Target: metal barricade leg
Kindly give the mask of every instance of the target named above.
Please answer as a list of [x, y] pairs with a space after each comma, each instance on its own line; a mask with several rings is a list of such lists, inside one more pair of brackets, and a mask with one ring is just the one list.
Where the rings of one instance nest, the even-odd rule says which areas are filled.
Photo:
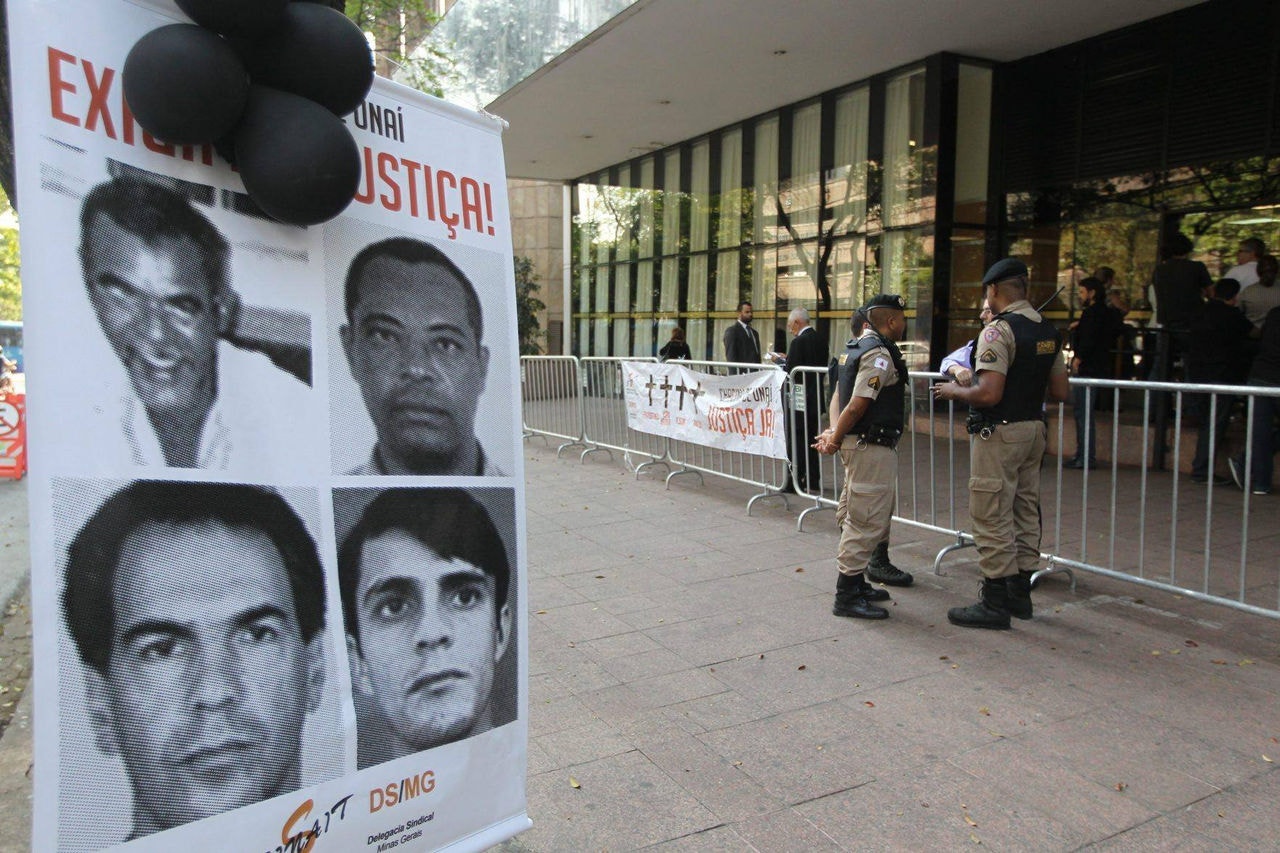
[[1041, 578], [1053, 574], [1066, 574], [1070, 580], [1069, 590], [1074, 594], [1076, 590], [1076, 578], [1073, 570], [1069, 567], [1061, 564], [1054, 555], [1040, 555], [1047, 560], [1045, 567], [1037, 570], [1033, 573], [1030, 582], [1033, 589], [1037, 586]]
[[941, 569], [941, 565], [944, 558], [950, 553], [962, 549], [970, 547], [977, 547], [971, 536], [963, 532], [956, 532], [956, 542], [943, 548], [936, 556], [934, 562], [934, 572], [935, 576], [945, 576]]
[[761, 499], [782, 498], [784, 504], [784, 508], [789, 509], [789, 505], [788, 494], [779, 490], [768, 489], [751, 497], [747, 503], [747, 516], [751, 515], [754, 504]]

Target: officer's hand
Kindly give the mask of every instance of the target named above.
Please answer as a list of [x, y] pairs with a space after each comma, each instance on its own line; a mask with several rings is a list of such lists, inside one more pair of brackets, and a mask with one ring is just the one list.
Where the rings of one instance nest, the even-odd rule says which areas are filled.
[[932, 390], [934, 399], [939, 401], [952, 400], [956, 399], [955, 394], [955, 383], [942, 382], [933, 385]]

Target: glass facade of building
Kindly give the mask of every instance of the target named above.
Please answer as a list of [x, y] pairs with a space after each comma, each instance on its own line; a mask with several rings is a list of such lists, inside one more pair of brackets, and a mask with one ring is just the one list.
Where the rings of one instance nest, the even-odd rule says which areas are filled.
[[[908, 337], [903, 347], [913, 368], [934, 365], [978, 330], [982, 272], [997, 258], [1013, 254], [1031, 267], [1031, 301], [1065, 328], [1079, 311], [1075, 284], [1102, 265], [1115, 270], [1112, 300], [1135, 326], [1149, 324], [1148, 283], [1167, 238], [1180, 231], [1196, 241], [1196, 256], [1219, 276], [1232, 266], [1240, 239], [1257, 236], [1275, 253], [1280, 240], [1280, 4], [1266, 0], [1216, 0], [1003, 65], [942, 53], [585, 176], [573, 183], [571, 351], [580, 355], [650, 356], [682, 325], [696, 358], [721, 359], [723, 331], [733, 322], [739, 300], [751, 300], [763, 344], [784, 348], [786, 315], [795, 307], [807, 307], [834, 354], [844, 343], [850, 310], [878, 292], [901, 293], [909, 304]], [[1179, 48], [1189, 42], [1224, 43], [1234, 39], [1239, 47], [1239, 62]], [[1258, 22], [1245, 33], [1233, 26], [1238, 19]]]
[[[906, 352], [914, 366], [927, 365], [935, 334], [935, 299], [952, 291], [949, 281], [936, 281], [935, 256], [940, 233], [949, 239], [953, 220], [967, 220], [980, 248], [985, 240], [989, 121], [957, 108], [959, 97], [990, 107], [991, 69], [942, 56], [783, 108], [582, 178], [575, 183], [573, 197], [573, 351], [580, 355], [653, 355], [669, 337], [672, 327], [682, 326], [696, 358], [722, 359], [722, 337], [742, 299], [752, 302], [763, 345], [785, 347], [786, 315], [797, 306], [807, 308], [834, 351], [844, 346], [851, 310], [879, 292], [904, 294], [910, 309]], [[960, 140], [945, 168], [939, 168], [940, 137]], [[939, 203], [943, 197], [955, 202], [940, 218]]]

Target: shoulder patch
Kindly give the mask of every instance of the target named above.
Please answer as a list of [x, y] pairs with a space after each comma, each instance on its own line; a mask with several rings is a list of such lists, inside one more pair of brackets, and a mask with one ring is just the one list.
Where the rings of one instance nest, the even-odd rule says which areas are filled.
[[868, 387], [872, 390], [878, 390], [881, 385], [881, 379], [877, 376], [873, 376], [868, 379], [867, 383]]
[[847, 362], [848, 356], [847, 354], [842, 354], [838, 356], [837, 363], [842, 366]]
[[980, 363], [993, 363], [997, 361], [997, 357], [993, 351], [987, 349], [979, 358]]
[[880, 370], [887, 370], [889, 366], [889, 361], [884, 357], [876, 357], [873, 363], [873, 367]]
[[1001, 335], [1000, 330], [992, 324], [986, 327], [983, 332], [983, 339], [989, 343], [993, 342], [999, 339]]
[[1053, 340], [1045, 340], [1037, 342], [1036, 351], [1038, 355], [1052, 355], [1057, 353], [1057, 342]]

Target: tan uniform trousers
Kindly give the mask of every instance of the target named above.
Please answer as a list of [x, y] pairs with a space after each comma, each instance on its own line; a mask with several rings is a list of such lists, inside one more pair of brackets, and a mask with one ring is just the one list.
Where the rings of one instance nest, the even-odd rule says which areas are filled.
[[842, 442], [840, 454], [844, 467], [844, 484], [837, 507], [837, 519], [840, 535], [837, 563], [840, 573], [850, 575], [864, 571], [876, 546], [888, 538], [891, 519], [896, 503], [897, 450], [877, 445], [859, 444], [856, 436], [847, 436]]
[[993, 579], [1015, 575], [1020, 571], [1033, 571], [1038, 567], [1042, 531], [1040, 509], [1040, 468], [1046, 445], [1046, 425], [1039, 420], [997, 425], [988, 439], [973, 434], [971, 441], [970, 511], [972, 520], [972, 533], [979, 555], [979, 565], [984, 576]]

